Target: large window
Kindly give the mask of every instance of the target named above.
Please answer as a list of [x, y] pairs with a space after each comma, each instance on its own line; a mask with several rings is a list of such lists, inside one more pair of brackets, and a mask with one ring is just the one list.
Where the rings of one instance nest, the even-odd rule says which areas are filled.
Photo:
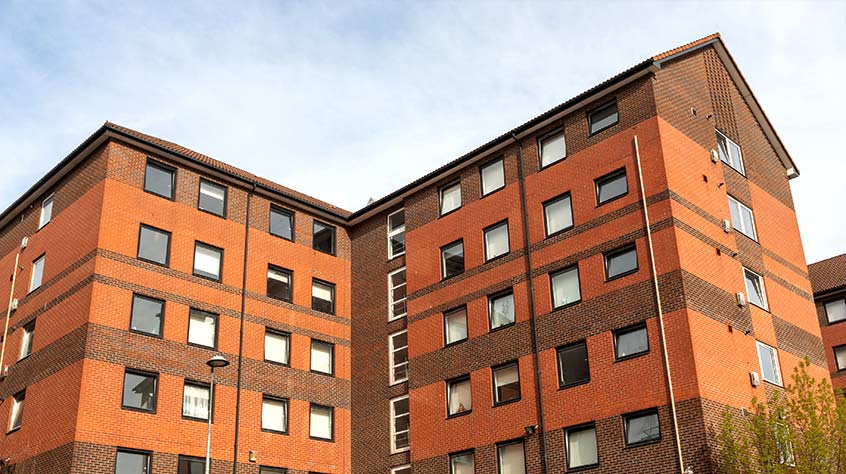
[[608, 252], [604, 254], [606, 280], [610, 280], [636, 272], [638, 269], [638, 263], [636, 245], [633, 244], [617, 249]]
[[514, 297], [512, 290], [509, 289], [507, 292], [500, 293], [489, 297], [489, 321], [491, 330], [510, 325], [515, 322]]
[[202, 383], [185, 381], [183, 392], [183, 405], [182, 414], [184, 418], [200, 420], [205, 421], [209, 419], [210, 407], [210, 386]]
[[618, 113], [618, 108], [616, 100], [601, 106], [588, 113], [588, 118], [590, 134], [592, 135], [608, 128], [618, 123], [619, 118]]
[[310, 408], [310, 418], [309, 429], [310, 437], [318, 439], [328, 440], [332, 440], [334, 435], [334, 408], [311, 403]]
[[290, 364], [290, 336], [289, 334], [266, 329], [264, 341], [264, 355], [265, 361], [286, 365]]
[[225, 217], [226, 211], [226, 207], [227, 187], [202, 179], [200, 179], [198, 205], [198, 209], [208, 212], [221, 217]]
[[451, 416], [468, 413], [472, 410], [471, 381], [470, 376], [468, 375], [447, 382], [446, 386], [447, 390], [447, 415]]
[[42, 284], [45, 261], [46, 255], [42, 255], [34, 260], [32, 264], [32, 268], [30, 280], [30, 284], [29, 291], [33, 291], [39, 288]]
[[390, 378], [390, 383], [394, 384], [408, 380], [408, 335], [406, 330], [402, 330], [389, 336]]
[[177, 474], [201, 474], [205, 472], [205, 461], [203, 458], [199, 458], [184, 456], [178, 456]]
[[597, 206], [612, 201], [628, 194], [628, 186], [626, 173], [626, 169], [621, 169], [599, 178], [595, 182], [596, 196]]
[[389, 320], [393, 320], [398, 319], [406, 315], [407, 311], [406, 304], [407, 297], [406, 288], [406, 269], [403, 267], [393, 272], [388, 275], [389, 297]]
[[11, 409], [9, 426], [8, 431], [13, 431], [19, 429], [22, 424], [25, 402], [26, 392], [24, 390], [14, 395]]
[[313, 224], [313, 248], [318, 251], [333, 255], [335, 254], [336, 248], [336, 231], [335, 227], [315, 220]]
[[650, 443], [660, 440], [660, 430], [659, 419], [657, 411], [649, 411], [634, 414], [624, 415], [624, 424], [626, 444], [629, 446], [633, 446]]
[[458, 275], [464, 272], [464, 256], [463, 241], [459, 240], [441, 248], [441, 255], [442, 277], [445, 279]]
[[310, 368], [312, 372], [332, 375], [334, 369], [333, 365], [334, 345], [326, 342], [316, 340], [312, 340], [310, 353], [311, 355]]
[[439, 191], [439, 214], [442, 216], [461, 207], [462, 202], [460, 182], [456, 182], [443, 187]]
[[450, 474], [475, 474], [474, 452], [468, 452], [458, 453], [450, 455]]
[[566, 157], [566, 142], [563, 128], [549, 134], [539, 140], [540, 163], [542, 168], [561, 160]]
[[550, 280], [553, 310], [555, 310], [576, 302], [581, 300], [580, 291], [579, 272], [577, 266], [573, 266], [550, 274]]
[[504, 162], [503, 158], [499, 158], [479, 168], [480, 169], [481, 183], [481, 194], [483, 197], [505, 186], [505, 181]]
[[401, 209], [390, 214], [387, 219], [388, 258], [392, 259], [405, 253], [405, 216], [404, 209]]
[[571, 428], [565, 430], [567, 458], [567, 468], [572, 469], [598, 465], [598, 455], [595, 424]]
[[155, 412], [156, 407], [158, 374], [127, 370], [125, 372], [123, 387], [122, 408], [151, 412]]
[[523, 442], [519, 440], [497, 445], [498, 474], [525, 474], [526, 471]]
[[52, 217], [52, 212], [54, 200], [54, 196], [52, 194], [42, 201], [40, 216], [39, 221], [39, 229], [49, 223]]
[[391, 400], [391, 452], [394, 453], [408, 450], [410, 446], [409, 439], [410, 426], [409, 421], [409, 399], [407, 395]]
[[133, 294], [130, 325], [130, 331], [157, 336], [161, 336], [163, 323], [164, 307], [165, 302], [162, 300], [136, 294]]
[[763, 278], [758, 274], [748, 269], [744, 268], [743, 270], [747, 297], [750, 303], [764, 309], [768, 309], [766, 294]]
[[22, 332], [21, 345], [19, 355], [19, 360], [28, 357], [32, 352], [35, 327], [35, 322], [34, 320], [22, 327], [23, 334]]
[[486, 261], [508, 254], [510, 250], [509, 241], [508, 222], [506, 220], [484, 229], [485, 255]]
[[171, 236], [170, 232], [148, 226], [142, 224], [140, 228], [138, 249], [137, 254], [138, 259], [168, 267], [169, 261], [170, 239]]
[[290, 211], [274, 206], [271, 206], [270, 210], [269, 227], [269, 232], [273, 235], [292, 241], [294, 240], [294, 213]]
[[444, 321], [445, 345], [448, 345], [465, 340], [468, 338], [467, 322], [467, 314], [466, 306], [444, 313]]
[[175, 169], [171, 167], [152, 161], [148, 161], [146, 167], [144, 185], [144, 191], [172, 200], [174, 199], [175, 177]]
[[571, 196], [569, 192], [567, 194], [551, 199], [543, 204], [544, 212], [545, 229], [547, 237], [553, 235], [573, 227], [573, 220]]
[[267, 276], [267, 296], [279, 300], [288, 302], [292, 302], [292, 271], [270, 265], [269, 264]]
[[846, 299], [837, 299], [839, 300], [829, 301], [824, 304], [827, 320], [829, 324], [841, 321], [846, 320]]
[[126, 450], [118, 450], [116, 456], [115, 474], [150, 474], [152, 469], [151, 464], [151, 456], [149, 452], [134, 451]]
[[757, 241], [757, 235], [752, 210], [748, 207], [741, 203], [731, 196], [728, 196], [728, 201], [732, 224], [733, 228], [750, 238]]
[[264, 395], [262, 399], [261, 426], [263, 431], [268, 431], [280, 433], [288, 433], [288, 400]]
[[615, 356], [617, 360], [626, 359], [647, 353], [649, 349], [647, 329], [644, 324], [620, 330], [614, 332]]
[[217, 332], [217, 323], [218, 315], [216, 314], [192, 308], [189, 313], [188, 344], [193, 345], [211, 348], [216, 348]]
[[199, 242], [195, 242], [195, 251], [194, 256], [193, 275], [210, 279], [216, 281], [220, 281], [221, 277], [221, 273], [223, 256], [223, 249]]
[[520, 390], [519, 367], [517, 361], [515, 361], [504, 365], [492, 368], [494, 401], [495, 404], [501, 404], [520, 399]]
[[716, 130], [716, 135], [719, 155], [721, 160], [742, 174], [745, 174], [741, 151], [740, 147], [736, 143], [720, 132]]
[[841, 371], [846, 370], [846, 345], [834, 346], [833, 348], [835, 363], [837, 371]]
[[559, 348], [557, 351], [559, 386], [563, 388], [577, 385], [589, 382], [590, 378], [589, 364], [586, 341], [581, 341]]
[[756, 341], [757, 349], [763, 380], [773, 384], [781, 386], [782, 384], [782, 380], [777, 350], [770, 346], [759, 341]]
[[312, 309], [323, 313], [334, 314], [335, 310], [335, 285], [331, 283], [315, 279], [312, 279]]

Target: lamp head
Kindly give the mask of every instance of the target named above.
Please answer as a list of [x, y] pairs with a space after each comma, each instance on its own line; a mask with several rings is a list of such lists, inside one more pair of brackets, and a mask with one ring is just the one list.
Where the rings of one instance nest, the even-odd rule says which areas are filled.
[[228, 366], [231, 363], [227, 360], [221, 355], [215, 355], [206, 362], [209, 367], [214, 368], [220, 368]]

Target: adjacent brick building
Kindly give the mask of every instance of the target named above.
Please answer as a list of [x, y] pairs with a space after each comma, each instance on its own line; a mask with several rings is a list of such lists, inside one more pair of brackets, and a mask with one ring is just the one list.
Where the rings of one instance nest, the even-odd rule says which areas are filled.
[[843, 324], [846, 319], [846, 253], [808, 265], [811, 282], [828, 365], [831, 375], [832, 384], [835, 389], [846, 390], [846, 325]]
[[[828, 373], [788, 181], [799, 173], [717, 34], [648, 59], [352, 214], [170, 142], [107, 123], [0, 216], [0, 267], [11, 276], [20, 253], [4, 362], [9, 368], [0, 386], [7, 432], [0, 442], [0, 458], [13, 473], [196, 472], [204, 455], [209, 373], [204, 361], [218, 353], [233, 364], [216, 372], [211, 472], [422, 473], [682, 472], [713, 473], [713, 426], [726, 406], [739, 408], [776, 390], [802, 357], [810, 357], [815, 376]], [[0, 294], [8, 293], [13, 281], [2, 279]]]

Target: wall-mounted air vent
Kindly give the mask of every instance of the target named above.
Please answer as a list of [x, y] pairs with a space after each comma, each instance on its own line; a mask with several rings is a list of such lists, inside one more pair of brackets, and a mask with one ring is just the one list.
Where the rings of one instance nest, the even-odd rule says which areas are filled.
[[16, 298], [11, 301], [10, 309], [15, 312], [18, 308], [19, 300]]
[[750, 384], [754, 387], [758, 387], [760, 384], [760, 377], [758, 373], [754, 371], [753, 371], [749, 373], [750, 377]]
[[722, 225], [724, 232], [729, 233], [731, 232], [732, 228], [732, 226], [730, 220], [726, 219], [722, 220]]
[[717, 151], [718, 150], [711, 149], [710, 152], [711, 161], [716, 164], [719, 160], [719, 155]]
[[736, 297], [737, 305], [740, 307], [745, 307], [747, 303], [745, 294], [742, 292], [738, 292], [736, 293]]
[[28, 237], [23, 237], [21, 243], [21, 249], [25, 249], [27, 247], [28, 243]]

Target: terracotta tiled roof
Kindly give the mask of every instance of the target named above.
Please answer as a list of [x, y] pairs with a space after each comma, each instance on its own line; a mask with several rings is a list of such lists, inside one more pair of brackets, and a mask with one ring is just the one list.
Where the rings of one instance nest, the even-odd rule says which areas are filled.
[[708, 36], [699, 39], [687, 44], [678, 47], [662, 53], [652, 57], [652, 61], [658, 61], [665, 58], [686, 50], [700, 45], [715, 39], [721, 38], [719, 33], [715, 33]]
[[808, 265], [809, 275], [814, 294], [819, 294], [842, 287], [846, 288], [846, 254], [836, 256]]
[[281, 185], [205, 155], [172, 142], [148, 135], [114, 123], [106, 122], [105, 128], [127, 135], [197, 161], [225, 172], [256, 183], [279, 193], [307, 203], [345, 218], [349, 216], [350, 212], [341, 208], [317, 199]]

